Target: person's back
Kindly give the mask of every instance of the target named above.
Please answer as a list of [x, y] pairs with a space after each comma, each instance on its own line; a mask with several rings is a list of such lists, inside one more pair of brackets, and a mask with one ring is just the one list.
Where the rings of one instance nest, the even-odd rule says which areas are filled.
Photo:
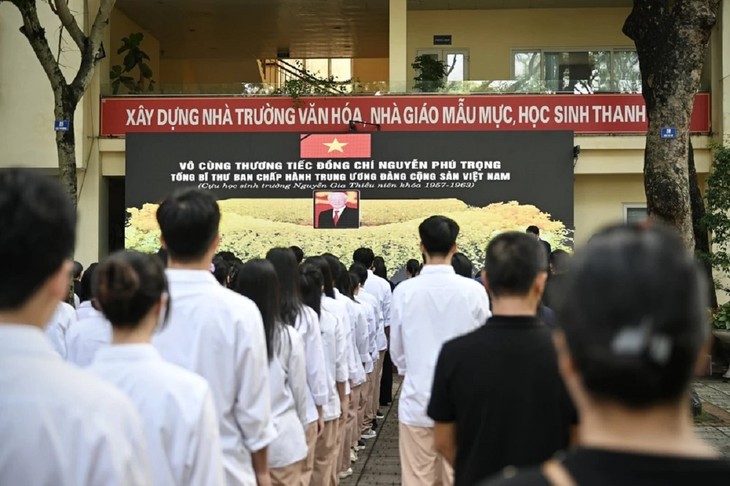
[[151, 480], [140, 418], [133, 405], [121, 392], [88, 373], [65, 363], [54, 351], [42, 330], [56, 309], [59, 301], [67, 295], [75, 228], [75, 215], [65, 190], [52, 180], [27, 171], [11, 169], [0, 171], [0, 256], [5, 265], [0, 277], [0, 413], [0, 485], [112, 486], [149, 485]]
[[140, 413], [149, 446], [150, 459], [156, 485], [224, 484], [220, 452], [209, 458], [204, 468], [190, 460], [200, 450], [211, 452], [220, 446], [215, 411], [209, 386], [203, 378], [196, 374], [162, 360], [155, 348], [149, 345], [132, 345], [110, 346], [99, 350], [88, 369], [121, 390], [132, 399]]
[[447, 485], [453, 482], [451, 469], [435, 451], [434, 440], [434, 422], [427, 414], [436, 363], [440, 349], [445, 342], [482, 326], [489, 315], [489, 302], [484, 288], [475, 282], [457, 275], [451, 265], [452, 256], [456, 251], [456, 239], [460, 230], [456, 222], [443, 216], [433, 216], [423, 221], [419, 227], [419, 234], [426, 263], [418, 278], [402, 282], [395, 290], [391, 309], [391, 356], [400, 373], [405, 375], [399, 406], [401, 468], [405, 484], [431, 484], [442, 482]]
[[[170, 263], [166, 272], [172, 304], [168, 325], [153, 338], [153, 343], [165, 360], [201, 375], [210, 385], [218, 417], [224, 465], [229, 485], [254, 485], [257, 476], [269, 477], [264, 457], [266, 446], [277, 436], [272, 423], [265, 338], [260, 313], [252, 301], [220, 285], [209, 270], [218, 241], [219, 207], [211, 196], [199, 190], [184, 190], [169, 197], [158, 209], [157, 216], [169, 255]], [[251, 457], [257, 453], [261, 460]]]
[[112, 339], [112, 330], [111, 325], [101, 312], [94, 309], [88, 316], [76, 322], [69, 330], [67, 334], [67, 355], [66, 360], [80, 367], [86, 367], [91, 363], [97, 351], [109, 345]]
[[559, 328], [554, 335], [560, 374], [576, 404], [581, 417], [579, 446], [563, 455], [522, 471], [513, 470], [487, 484], [497, 486], [530, 486], [556, 484], [649, 486], [700, 485], [726, 485], [730, 476], [730, 462], [698, 437], [689, 409], [688, 393], [695, 371], [705, 364], [708, 329], [706, 323], [706, 288], [699, 267], [674, 231], [663, 227], [615, 225], [595, 235], [574, 257], [564, 291], [572, 298], [564, 300], [557, 308]]
[[73, 324], [77, 321], [75, 308], [67, 303], [62, 301], [57, 304], [56, 309], [50, 320], [45, 324], [45, 333], [52, 345], [54, 349], [62, 358], [67, 359], [68, 350], [67, 345], [67, 339], [69, 331]]

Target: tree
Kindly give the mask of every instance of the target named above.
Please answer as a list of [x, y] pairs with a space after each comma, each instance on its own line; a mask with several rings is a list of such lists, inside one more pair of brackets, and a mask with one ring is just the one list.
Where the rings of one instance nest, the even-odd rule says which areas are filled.
[[56, 120], [69, 120], [68, 131], [56, 131], [56, 143], [59, 162], [59, 171], [61, 180], [68, 190], [75, 206], [77, 199], [77, 182], [75, 148], [74, 115], [76, 107], [89, 86], [97, 63], [102, 39], [115, 0], [99, 0], [99, 7], [89, 30], [89, 35], [85, 34], [72, 13], [66, 0], [46, 0], [41, 3], [47, 3], [58, 18], [63, 29], [67, 31], [80, 53], [80, 62], [79, 67], [72, 81], [68, 82], [50, 48], [45, 29], [39, 20], [36, 0], [0, 0], [0, 4], [4, 2], [12, 3], [19, 11], [23, 21], [20, 31], [27, 39], [47, 76], [54, 94], [54, 114]]
[[[644, 180], [648, 211], [651, 216], [676, 227], [689, 250], [695, 248], [690, 197], [688, 160], [689, 154], [690, 121], [695, 95], [699, 88], [701, 74], [712, 28], [715, 24], [720, 0], [634, 0], [632, 10], [623, 27], [624, 34], [634, 41], [640, 62], [643, 95], [649, 123], [644, 162]], [[676, 128], [676, 138], [661, 139], [661, 130], [666, 127]]]

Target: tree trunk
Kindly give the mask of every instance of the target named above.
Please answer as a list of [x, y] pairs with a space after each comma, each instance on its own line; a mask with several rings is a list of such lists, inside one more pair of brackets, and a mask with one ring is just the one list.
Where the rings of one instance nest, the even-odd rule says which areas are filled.
[[75, 208], [77, 206], [78, 194], [78, 185], [76, 155], [75, 146], [75, 109], [76, 103], [72, 95], [68, 94], [69, 88], [62, 89], [60, 94], [55, 96], [54, 116], [56, 120], [66, 120], [69, 122], [68, 131], [56, 131], [56, 142], [59, 165], [59, 176], [61, 181], [67, 189], [72, 202]]
[[[635, 42], [640, 63], [642, 79], [642, 91], [649, 121], [644, 162], [644, 179], [648, 212], [652, 217], [675, 227], [683, 239], [687, 248], [693, 250], [695, 245], [690, 198], [688, 157], [691, 114], [711, 33], [719, 5], [718, 0], [689, 0], [673, 2], [666, 0], [634, 0], [633, 10], [624, 24], [623, 32]], [[662, 128], [676, 128], [676, 138], [661, 139]]]
[[690, 138], [689, 145], [688, 163], [689, 175], [689, 188], [693, 229], [695, 244], [695, 251], [702, 266], [708, 285], [708, 299], [710, 307], [714, 309], [718, 306], [716, 291], [714, 283], [712, 263], [709, 259], [710, 251], [710, 245], [709, 232], [707, 226], [704, 221], [706, 211], [703, 197], [700, 189], [696, 171], [693, 146]]

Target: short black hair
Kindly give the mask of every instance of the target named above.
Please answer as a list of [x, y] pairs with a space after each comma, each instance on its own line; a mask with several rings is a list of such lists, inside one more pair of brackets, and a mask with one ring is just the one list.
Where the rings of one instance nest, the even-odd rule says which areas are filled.
[[530, 233], [539, 236], [540, 232], [539, 228], [538, 227], [534, 225], [527, 226], [526, 233]]
[[453, 255], [452, 259], [451, 264], [457, 274], [469, 278], [473, 278], [473, 264], [469, 258], [462, 253], [458, 252]]
[[14, 310], [23, 306], [39, 289], [73, 254], [75, 238], [76, 214], [69, 194], [56, 180], [25, 169], [0, 169], [0, 260], [4, 263], [0, 276], [0, 310]]
[[99, 263], [93, 262], [95, 263], [90, 264], [84, 273], [81, 279], [79, 289], [79, 298], [80, 302], [91, 301], [95, 296], [94, 292], [93, 281], [94, 274]]
[[[121, 251], [111, 255], [99, 264], [93, 274], [93, 293], [103, 314], [113, 327], [123, 329], [136, 329], [140, 322], [160, 299], [163, 294], [168, 292], [168, 285], [163, 266], [156, 256], [132, 251]], [[170, 304], [168, 300], [168, 309], [165, 315], [166, 319]]]
[[445, 256], [451, 251], [455, 244], [459, 233], [459, 225], [453, 220], [444, 216], [431, 216], [422, 222], [419, 226], [419, 235], [426, 252], [432, 256]]
[[553, 273], [561, 273], [567, 270], [569, 264], [570, 258], [570, 254], [564, 250], [560, 249], [555, 249], [557, 250], [552, 251], [549, 257], [549, 262], [552, 267]]
[[547, 255], [539, 242], [525, 233], [513, 231], [500, 234], [493, 238], [487, 246], [485, 262], [486, 276], [490, 291], [495, 297], [506, 296], [518, 296], [527, 294], [539, 273], [547, 271]]
[[406, 272], [410, 275], [415, 276], [420, 272], [421, 268], [421, 264], [418, 260], [414, 259], [409, 259], [406, 264]]
[[302, 249], [300, 247], [296, 246], [291, 246], [290, 249], [294, 254], [296, 260], [298, 264], [301, 264], [304, 258], [304, 253]]
[[685, 400], [699, 350], [706, 339], [709, 328], [706, 313], [706, 288], [696, 262], [674, 230], [659, 226], [615, 225], [597, 234], [573, 257], [564, 289], [565, 296], [556, 307], [559, 326], [564, 330], [569, 349], [587, 392], [593, 397], [618, 403], [631, 408], [639, 408]]
[[219, 206], [211, 193], [195, 188], [186, 188], [174, 192], [162, 202], [157, 211], [157, 218], [165, 244], [172, 259], [184, 262], [194, 261], [203, 257], [218, 234], [220, 215]]
[[218, 283], [226, 287], [227, 282], [227, 278], [230, 272], [230, 264], [226, 260], [226, 259], [219, 255], [216, 255], [213, 259], [213, 274]]
[[73, 264], [72, 276], [74, 280], [78, 280], [80, 278], [84, 268], [82, 264], [78, 261], [74, 261]]
[[373, 250], [369, 248], [361, 247], [354, 251], [353, 256], [353, 261], [360, 263], [368, 269], [372, 267], [375, 256]]

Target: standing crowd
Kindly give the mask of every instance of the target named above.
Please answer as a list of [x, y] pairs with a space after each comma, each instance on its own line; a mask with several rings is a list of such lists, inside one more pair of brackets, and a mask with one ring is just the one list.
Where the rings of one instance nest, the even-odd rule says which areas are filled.
[[[539, 239], [539, 229], [496, 235], [487, 246], [484, 266], [475, 279], [472, 262], [457, 252], [458, 223], [444, 216], [430, 216], [418, 226], [422, 259], [406, 262], [407, 278], [393, 289], [381, 260], [366, 246], [355, 251], [349, 268], [333, 254], [306, 257], [298, 247], [271, 249], [263, 258], [242, 262], [229, 252], [218, 252], [220, 212], [216, 200], [203, 190], [185, 189], [168, 196], [156, 211], [164, 250], [157, 255], [121, 251], [84, 270], [72, 262], [77, 215], [58, 183], [22, 169], [0, 171], [0, 356], [0, 485], [230, 485], [336, 485], [350, 474], [365, 441], [377, 437], [381, 406], [390, 402], [393, 366], [404, 377], [399, 406], [399, 443], [403, 485], [622, 485], [727, 484], [730, 464], [695, 436], [687, 402], [688, 387], [708, 343], [703, 282], [695, 263], [673, 231], [660, 227], [615, 226], [598, 234], [573, 257]], [[76, 303], [67, 305], [72, 277]]]

